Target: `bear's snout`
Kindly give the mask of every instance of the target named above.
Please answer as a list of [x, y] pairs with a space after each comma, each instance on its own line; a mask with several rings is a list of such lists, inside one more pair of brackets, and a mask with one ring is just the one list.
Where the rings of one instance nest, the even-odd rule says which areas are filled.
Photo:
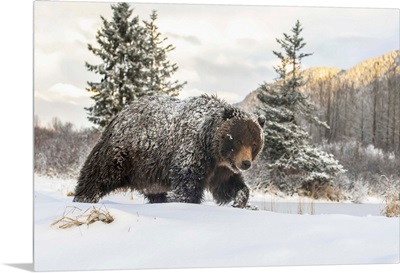
[[252, 162], [252, 158], [251, 147], [249, 146], [243, 146], [239, 151], [239, 152], [234, 155], [234, 160], [236, 168], [237, 168], [243, 171], [246, 170], [248, 170], [251, 166]]
[[249, 169], [251, 166], [251, 162], [249, 160], [245, 160], [243, 161], [242, 162], [240, 168], [240, 169], [245, 170]]

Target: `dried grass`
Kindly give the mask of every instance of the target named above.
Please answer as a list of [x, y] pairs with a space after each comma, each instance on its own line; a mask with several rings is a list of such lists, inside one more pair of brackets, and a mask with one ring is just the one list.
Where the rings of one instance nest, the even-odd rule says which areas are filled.
[[385, 207], [383, 211], [383, 214], [387, 217], [399, 217], [400, 215], [400, 201], [397, 200], [397, 195], [393, 193], [389, 193], [385, 198]]
[[[307, 213], [307, 207], [305, 201], [304, 203], [304, 198], [301, 196], [299, 196], [299, 198], [297, 206], [297, 214], [302, 215], [305, 213]], [[315, 200], [313, 196], [307, 199], [311, 200], [310, 201], [309, 205], [308, 203], [309, 214], [311, 215], [315, 215]]]
[[400, 195], [399, 191], [394, 184], [392, 180], [391, 182], [386, 176], [382, 175], [382, 177], [386, 179], [386, 185], [387, 189], [385, 199], [385, 208], [382, 210], [382, 214], [387, 217], [399, 217], [400, 215]]
[[62, 217], [51, 224], [51, 226], [55, 226], [59, 228], [64, 229], [84, 225], [89, 225], [95, 222], [100, 221], [107, 224], [113, 222], [114, 218], [110, 214], [105, 205], [101, 205], [99, 209], [94, 206], [90, 207], [83, 212], [76, 215], [76, 211], [82, 212], [82, 209], [74, 206], [70, 206], [66, 207]]

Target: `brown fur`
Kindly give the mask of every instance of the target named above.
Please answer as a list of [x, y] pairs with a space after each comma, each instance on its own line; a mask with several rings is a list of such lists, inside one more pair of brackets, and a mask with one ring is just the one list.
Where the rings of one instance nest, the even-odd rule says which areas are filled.
[[253, 161], [252, 152], [252, 147], [250, 146], [243, 146], [238, 152], [234, 158], [234, 162], [236, 166], [240, 166], [241, 162], [246, 161]]

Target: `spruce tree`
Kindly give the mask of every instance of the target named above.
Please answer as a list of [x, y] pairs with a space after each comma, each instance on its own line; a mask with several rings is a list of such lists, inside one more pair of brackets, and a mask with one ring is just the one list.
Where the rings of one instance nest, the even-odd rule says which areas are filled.
[[166, 53], [172, 50], [173, 46], [162, 47], [162, 41], [155, 25], [156, 13], [152, 13], [150, 25], [142, 26], [138, 16], [133, 16], [133, 10], [128, 3], [111, 4], [113, 14], [111, 22], [100, 16], [103, 24], [96, 34], [96, 41], [100, 47], [96, 48], [89, 44], [88, 49], [102, 60], [99, 65], [86, 64], [87, 69], [101, 76], [100, 82], [88, 82], [89, 87], [87, 90], [94, 93], [92, 97], [95, 105], [85, 108], [88, 112], [88, 119], [95, 124], [104, 127], [116, 114], [133, 101], [145, 96], [157, 95], [161, 93], [176, 96], [183, 85], [176, 82], [172, 84], [167, 80], [177, 69], [176, 65], [170, 65], [166, 58]]
[[295, 112], [299, 115], [297, 118], [302, 117], [316, 125], [326, 127], [328, 127], [326, 123], [321, 121], [315, 117], [316, 107], [300, 89], [301, 87], [305, 85], [301, 71], [301, 65], [302, 59], [311, 55], [314, 53], [304, 53], [300, 52], [306, 44], [301, 36], [302, 28], [298, 19], [291, 30], [292, 34], [288, 34], [284, 33], [282, 39], [276, 39], [277, 43], [281, 46], [282, 52], [273, 51], [273, 54], [279, 58], [281, 64], [273, 69], [278, 75], [277, 81], [279, 82], [280, 96], [281, 103], [285, 105], [289, 109]]
[[[261, 160], [266, 163], [269, 173], [269, 181], [261, 181], [267, 185], [273, 184], [286, 193], [294, 194], [300, 187], [308, 187], [312, 184], [331, 184], [336, 175], [344, 171], [341, 165], [330, 155], [311, 146], [309, 134], [298, 124], [299, 115], [303, 115], [318, 124], [325, 125], [325, 123], [310, 117], [315, 109], [308, 99], [299, 89], [304, 85], [301, 73], [301, 59], [312, 54], [299, 53], [305, 45], [300, 35], [302, 29], [298, 20], [292, 30], [293, 35], [284, 34], [284, 39], [276, 39], [285, 52], [272, 52], [280, 59], [281, 64], [274, 69], [278, 75], [277, 81], [272, 84], [262, 84], [258, 90], [258, 97], [262, 105], [257, 112], [266, 116], [266, 123], [264, 127], [265, 139], [265, 148]], [[257, 168], [263, 168], [260, 163]]]
[[162, 93], [174, 96], [178, 95], [179, 91], [187, 82], [181, 83], [177, 81], [172, 82], [168, 79], [177, 71], [178, 67], [176, 64], [172, 64], [167, 59], [167, 53], [175, 49], [171, 44], [164, 47], [163, 44], [168, 38], [161, 38], [161, 34], [158, 29], [156, 22], [158, 16], [156, 11], [152, 11], [150, 18], [150, 22], [143, 21], [147, 32], [147, 40], [145, 45], [146, 59], [146, 63], [148, 83], [146, 87], [148, 94], [158, 93]]

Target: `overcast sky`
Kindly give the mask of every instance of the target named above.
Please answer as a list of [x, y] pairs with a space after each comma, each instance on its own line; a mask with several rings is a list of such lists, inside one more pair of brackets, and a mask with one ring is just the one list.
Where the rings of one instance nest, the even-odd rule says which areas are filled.
[[[399, 9], [389, 8], [346, 8], [269, 6], [244, 6], [245, 1], [231, 2], [243, 5], [160, 4], [131, 3], [135, 15], [139, 15], [141, 20], [148, 20], [151, 10], [157, 10], [159, 15], [157, 24], [161, 33], [168, 38], [166, 45], [170, 43], [177, 48], [168, 55], [170, 60], [180, 67], [173, 79], [189, 82], [180, 93], [181, 98], [206, 92], [217, 94], [232, 103], [238, 102], [265, 81], [270, 82], [276, 77], [273, 66], [277, 64], [277, 58], [273, 55], [272, 50], [280, 50], [275, 38], [281, 38], [283, 33], [289, 33], [298, 18], [304, 29], [302, 34], [307, 44], [303, 52], [315, 54], [304, 59], [303, 68], [314, 66], [326, 66], [347, 69], [366, 59], [378, 56], [399, 48]], [[71, 121], [79, 127], [93, 125], [87, 121], [86, 112], [83, 108], [91, 105], [92, 101], [85, 90], [88, 81], [99, 81], [98, 75], [87, 71], [84, 65], [85, 61], [95, 65], [99, 61], [87, 48], [88, 43], [97, 47], [95, 36], [101, 25], [100, 14], [110, 20], [112, 15], [109, 2], [75, 2], [37, 1], [34, 5], [34, 112], [45, 126], [55, 116], [64, 121]], [[204, 1], [197, 1], [191, 3], [204, 3]]]

